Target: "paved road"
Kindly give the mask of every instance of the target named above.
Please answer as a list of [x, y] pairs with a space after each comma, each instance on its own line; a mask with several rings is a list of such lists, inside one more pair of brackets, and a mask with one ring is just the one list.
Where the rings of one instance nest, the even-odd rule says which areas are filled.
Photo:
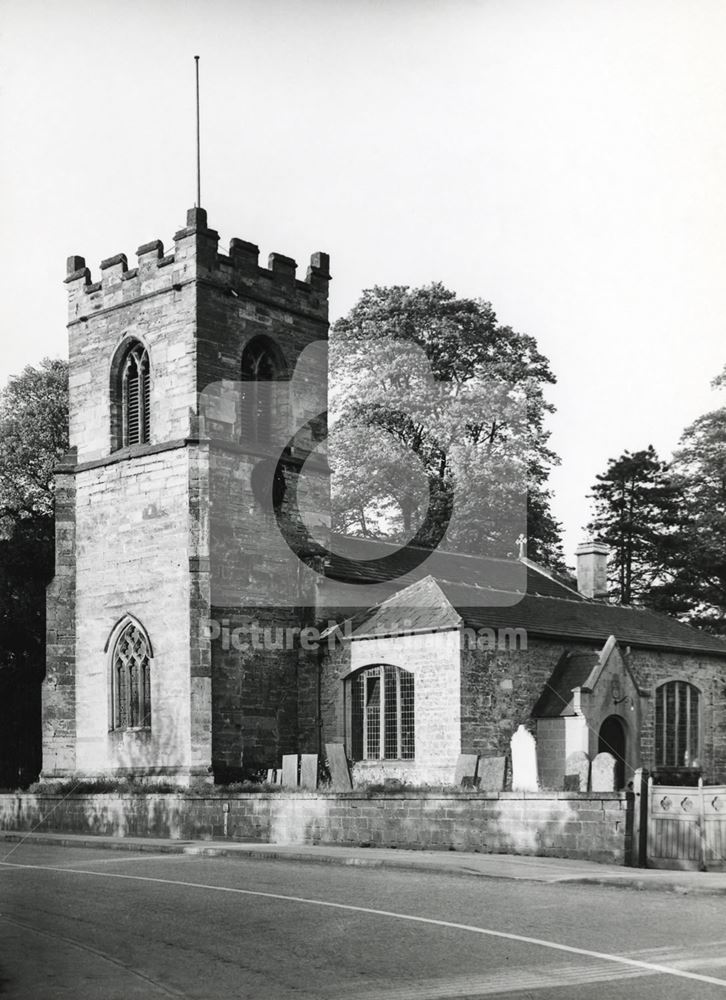
[[3, 844], [0, 867], [0, 994], [5, 998], [130, 1000], [169, 997], [281, 1000], [294, 997], [321, 1000], [471, 1000], [482, 997], [558, 998], [562, 1000], [726, 997], [726, 897], [694, 897], [587, 886], [537, 884], [463, 878], [417, 872], [315, 865], [249, 859], [114, 853], [82, 848]]

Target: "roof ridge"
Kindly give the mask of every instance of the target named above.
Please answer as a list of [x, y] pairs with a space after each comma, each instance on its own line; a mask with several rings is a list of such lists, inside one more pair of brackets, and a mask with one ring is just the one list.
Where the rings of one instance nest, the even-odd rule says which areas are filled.
[[484, 560], [503, 563], [507, 565], [516, 565], [521, 561], [515, 557], [511, 558], [479, 554], [466, 553], [448, 549], [436, 548], [428, 549], [423, 546], [406, 544], [402, 545], [398, 543], [376, 538], [365, 538], [360, 536], [348, 535], [342, 532], [331, 532], [331, 536], [347, 540], [366, 542], [371, 542], [375, 544], [394, 548], [398, 551], [407, 548], [434, 554], [438, 554], [473, 560]]
[[541, 594], [529, 591], [505, 590], [501, 588], [487, 587], [480, 587], [474, 584], [452, 581], [448, 581], [435, 575], [434, 578], [437, 582], [446, 586], [451, 586], [460, 587], [465, 589], [478, 590], [486, 589], [498, 593], [503, 593], [520, 594], [524, 597], [528, 597], [539, 600], [551, 600], [565, 603], [569, 603], [580, 606], [585, 605], [590, 607], [597, 606], [603, 606], [618, 607], [615, 605], [603, 605], [599, 602], [593, 601], [585, 598], [580, 594], [576, 600], [570, 597], [562, 597], [558, 595], [545, 594]]

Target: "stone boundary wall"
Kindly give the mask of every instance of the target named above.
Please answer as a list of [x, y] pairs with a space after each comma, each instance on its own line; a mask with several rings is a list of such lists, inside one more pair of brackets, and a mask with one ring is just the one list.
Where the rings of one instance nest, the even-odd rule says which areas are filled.
[[392, 794], [282, 792], [205, 796], [170, 794], [121, 795], [112, 794], [57, 796], [27, 794], [0, 794], [0, 830], [199, 840], [210, 839], [288, 844], [321, 844], [522, 854], [582, 859], [624, 864], [631, 863], [632, 813], [627, 793], [519, 793], [403, 792]]

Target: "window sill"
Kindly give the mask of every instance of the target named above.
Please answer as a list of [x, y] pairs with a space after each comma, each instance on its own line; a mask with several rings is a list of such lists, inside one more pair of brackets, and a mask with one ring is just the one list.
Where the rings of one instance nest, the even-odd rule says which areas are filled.
[[408, 758], [367, 758], [353, 761], [353, 763], [359, 766], [379, 767], [382, 765], [409, 765], [415, 763], [416, 757]]
[[653, 769], [652, 774], [654, 785], [688, 786], [692, 787], [697, 786], [699, 778], [701, 778], [703, 772], [701, 767], [692, 767], [662, 766]]
[[149, 453], [150, 449], [154, 447], [151, 442], [140, 442], [112, 449], [110, 453], [112, 457], [116, 457], [120, 459], [132, 457], [139, 455], [144, 455]]

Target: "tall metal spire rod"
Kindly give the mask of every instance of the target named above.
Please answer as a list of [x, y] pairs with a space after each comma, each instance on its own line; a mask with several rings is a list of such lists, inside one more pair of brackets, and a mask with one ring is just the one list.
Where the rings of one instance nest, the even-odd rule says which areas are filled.
[[199, 55], [194, 56], [195, 61], [196, 81], [196, 149], [197, 171], [197, 197], [196, 206], [201, 208], [201, 182], [200, 159], [200, 109], [199, 86]]

